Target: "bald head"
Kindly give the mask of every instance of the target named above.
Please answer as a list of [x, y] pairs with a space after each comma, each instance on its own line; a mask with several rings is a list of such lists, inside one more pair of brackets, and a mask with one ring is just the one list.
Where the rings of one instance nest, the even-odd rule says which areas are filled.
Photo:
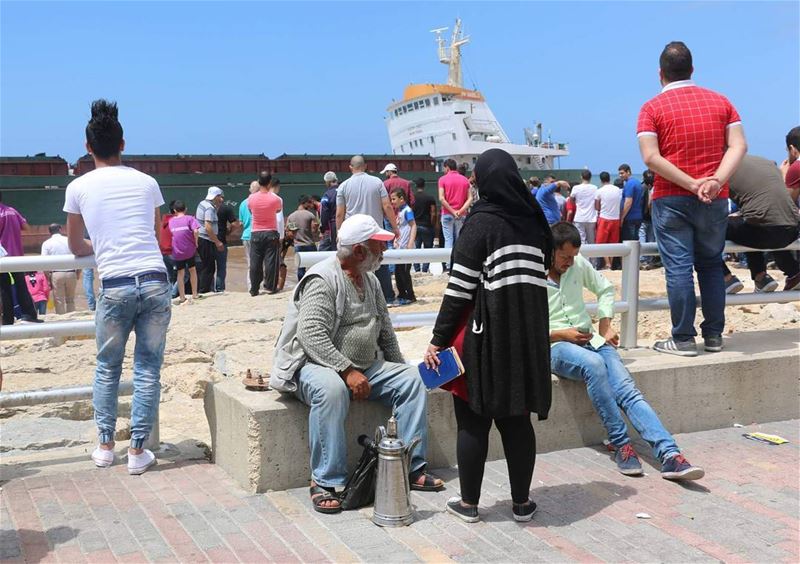
[[259, 183], [256, 179], [250, 183], [249, 190], [249, 192], [252, 194], [259, 190]]
[[356, 155], [351, 158], [350, 164], [351, 168], [355, 171], [365, 171], [366, 165], [364, 157], [360, 155]]

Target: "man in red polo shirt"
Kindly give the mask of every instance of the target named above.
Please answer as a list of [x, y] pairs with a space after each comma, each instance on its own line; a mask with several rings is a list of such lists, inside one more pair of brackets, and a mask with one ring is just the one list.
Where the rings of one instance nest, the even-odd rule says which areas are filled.
[[458, 236], [472, 202], [470, 195], [470, 184], [468, 179], [458, 172], [458, 168], [455, 159], [448, 159], [444, 162], [445, 174], [438, 180], [438, 194], [441, 205], [441, 224], [446, 248], [452, 248]]
[[665, 269], [672, 324], [672, 338], [656, 342], [653, 347], [657, 351], [684, 356], [697, 356], [695, 327], [696, 301], [692, 268], [697, 271], [704, 320], [701, 327], [705, 350], [711, 352], [722, 351], [722, 334], [724, 327], [725, 288], [721, 257], [724, 246], [728, 211], [728, 180], [735, 171], [747, 148], [740, 117], [731, 103], [720, 94], [697, 86], [690, 80], [693, 70], [691, 53], [683, 42], [670, 42], [660, 55], [660, 80], [663, 87], [662, 93], [643, 104], [638, 118], [637, 134], [644, 163], [656, 174], [652, 203], [652, 213], [658, 247]]

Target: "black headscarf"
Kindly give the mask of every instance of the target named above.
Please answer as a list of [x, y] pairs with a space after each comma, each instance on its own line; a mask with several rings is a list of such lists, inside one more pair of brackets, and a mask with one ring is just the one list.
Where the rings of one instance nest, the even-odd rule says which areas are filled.
[[480, 198], [473, 207], [470, 215], [485, 213], [496, 215], [513, 224], [516, 229], [527, 230], [534, 228], [541, 229], [545, 244], [545, 267], [549, 268], [552, 259], [553, 239], [549, 224], [539, 204], [530, 192], [520, 174], [516, 163], [510, 154], [500, 148], [493, 148], [482, 153], [476, 163], [474, 172]]

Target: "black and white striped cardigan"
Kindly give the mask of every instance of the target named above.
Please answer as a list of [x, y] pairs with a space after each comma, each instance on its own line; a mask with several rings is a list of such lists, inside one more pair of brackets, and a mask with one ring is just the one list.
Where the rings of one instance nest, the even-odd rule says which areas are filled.
[[473, 411], [484, 416], [497, 418], [536, 412], [541, 420], [547, 417], [551, 400], [551, 386], [548, 308], [544, 252], [545, 238], [537, 224], [531, 220], [530, 229], [522, 229], [497, 215], [482, 213], [470, 217], [457, 239], [453, 252], [453, 265], [441, 308], [434, 328], [432, 344], [449, 347], [468, 313], [463, 352], [470, 406]]

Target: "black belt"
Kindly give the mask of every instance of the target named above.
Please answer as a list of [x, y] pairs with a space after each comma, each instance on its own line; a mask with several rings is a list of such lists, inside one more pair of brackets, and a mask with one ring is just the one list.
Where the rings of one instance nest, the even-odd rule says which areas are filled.
[[102, 280], [101, 284], [104, 289], [132, 285], [137, 286], [143, 284], [142, 283], [154, 281], [167, 282], [168, 278], [166, 273], [158, 271], [153, 271], [130, 277], [121, 277]]

